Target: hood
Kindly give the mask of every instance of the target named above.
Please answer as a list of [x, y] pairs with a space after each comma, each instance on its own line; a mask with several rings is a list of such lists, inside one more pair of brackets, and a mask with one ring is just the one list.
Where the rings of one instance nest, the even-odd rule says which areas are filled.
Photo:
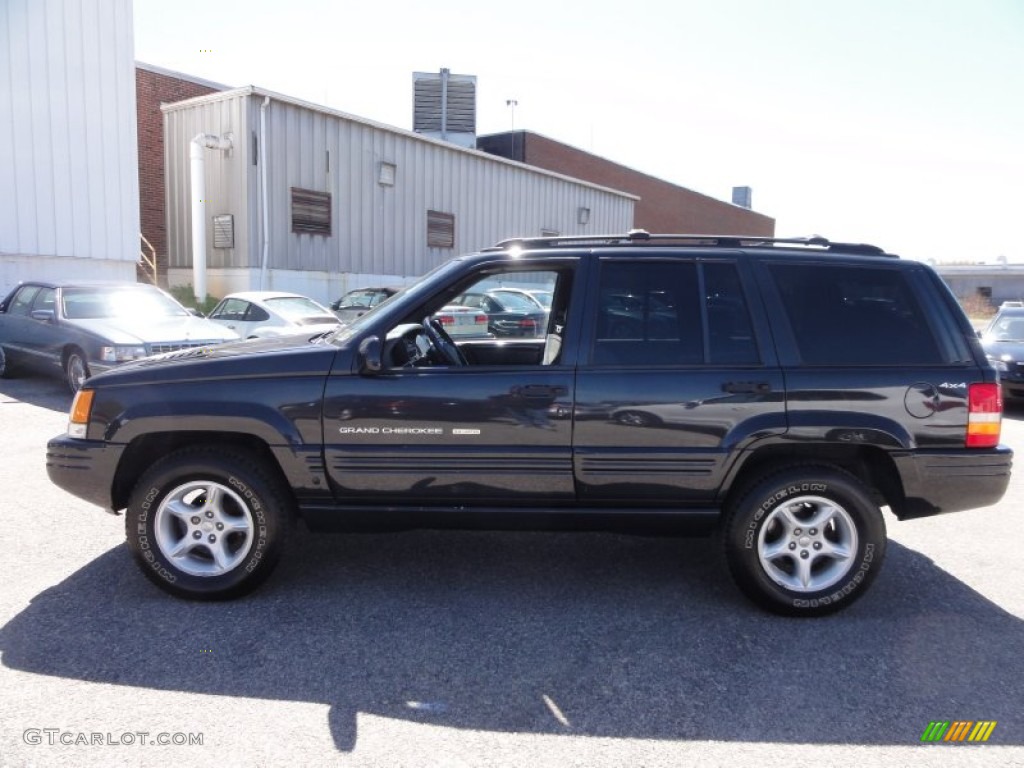
[[321, 334], [304, 333], [229, 342], [171, 352], [121, 364], [109, 371], [90, 378], [89, 386], [109, 384], [154, 383], [181, 380], [230, 380], [232, 385], [240, 386], [244, 380], [253, 378], [327, 375], [333, 367], [350, 366], [349, 344], [325, 340]]
[[189, 315], [184, 316], [157, 318], [150, 319], [144, 318], [106, 318], [66, 320], [67, 323], [116, 344], [172, 344], [178, 342], [208, 342], [215, 343], [238, 339], [238, 335], [230, 329], [206, 319]]

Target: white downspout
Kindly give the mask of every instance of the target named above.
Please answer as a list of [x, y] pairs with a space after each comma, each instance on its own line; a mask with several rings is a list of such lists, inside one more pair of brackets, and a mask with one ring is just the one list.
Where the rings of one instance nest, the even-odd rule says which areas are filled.
[[266, 109], [270, 102], [270, 97], [266, 96], [260, 110], [260, 154], [262, 197], [262, 212], [263, 246], [259, 286], [261, 290], [265, 289], [266, 276], [268, 263], [270, 236], [269, 231], [269, 199], [267, 181], [268, 170], [267, 165], [267, 148]]
[[192, 212], [192, 243], [194, 296], [199, 303], [205, 302], [207, 292], [206, 269], [206, 205], [204, 148], [227, 150], [231, 149], [232, 144], [229, 138], [208, 134], [198, 134], [190, 142]]

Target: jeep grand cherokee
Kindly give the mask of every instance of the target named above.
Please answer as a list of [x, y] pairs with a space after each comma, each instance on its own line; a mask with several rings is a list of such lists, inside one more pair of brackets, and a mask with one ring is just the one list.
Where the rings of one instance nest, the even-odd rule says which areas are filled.
[[[731, 573], [744, 594], [769, 611], [812, 616], [843, 608], [862, 595], [879, 572], [887, 545], [882, 506], [903, 520], [997, 503], [1008, 486], [1012, 453], [999, 443], [1001, 403], [998, 377], [953, 296], [929, 266], [889, 255], [877, 247], [826, 241], [646, 234], [638, 231], [620, 237], [516, 239], [453, 260], [339, 332], [233, 343], [130, 363], [86, 381], [72, 408], [67, 433], [49, 442], [47, 461], [50, 478], [75, 495], [112, 510], [125, 510], [127, 540], [145, 576], [173, 595], [206, 600], [247, 593], [271, 573], [296, 518], [313, 528], [461, 527], [620, 528], [643, 532], [718, 531]], [[538, 337], [452, 340], [432, 315], [453, 298], [497, 284], [552, 292], [546, 326]]]

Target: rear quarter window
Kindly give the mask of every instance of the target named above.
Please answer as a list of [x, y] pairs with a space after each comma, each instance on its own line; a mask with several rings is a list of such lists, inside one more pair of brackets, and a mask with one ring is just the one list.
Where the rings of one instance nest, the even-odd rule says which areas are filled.
[[946, 364], [931, 328], [904, 270], [881, 267], [846, 265], [772, 264], [769, 268], [791, 328], [802, 363], [809, 365], [875, 365], [886, 366]]

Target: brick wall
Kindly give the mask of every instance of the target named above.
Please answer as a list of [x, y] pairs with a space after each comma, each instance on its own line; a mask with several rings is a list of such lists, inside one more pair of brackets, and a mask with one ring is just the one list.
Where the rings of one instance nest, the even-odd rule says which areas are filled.
[[168, 74], [155, 72], [136, 66], [136, 82], [141, 232], [156, 249], [159, 275], [163, 278], [166, 274], [167, 261], [166, 207], [165, 202], [163, 116], [160, 110], [161, 104], [175, 102], [216, 92], [220, 89]]
[[635, 207], [634, 226], [655, 233], [729, 234], [764, 236], [774, 236], [775, 222], [772, 218], [670, 183], [618, 164], [604, 158], [530, 132], [521, 132], [483, 137], [478, 141], [479, 148], [511, 159], [639, 196]]

